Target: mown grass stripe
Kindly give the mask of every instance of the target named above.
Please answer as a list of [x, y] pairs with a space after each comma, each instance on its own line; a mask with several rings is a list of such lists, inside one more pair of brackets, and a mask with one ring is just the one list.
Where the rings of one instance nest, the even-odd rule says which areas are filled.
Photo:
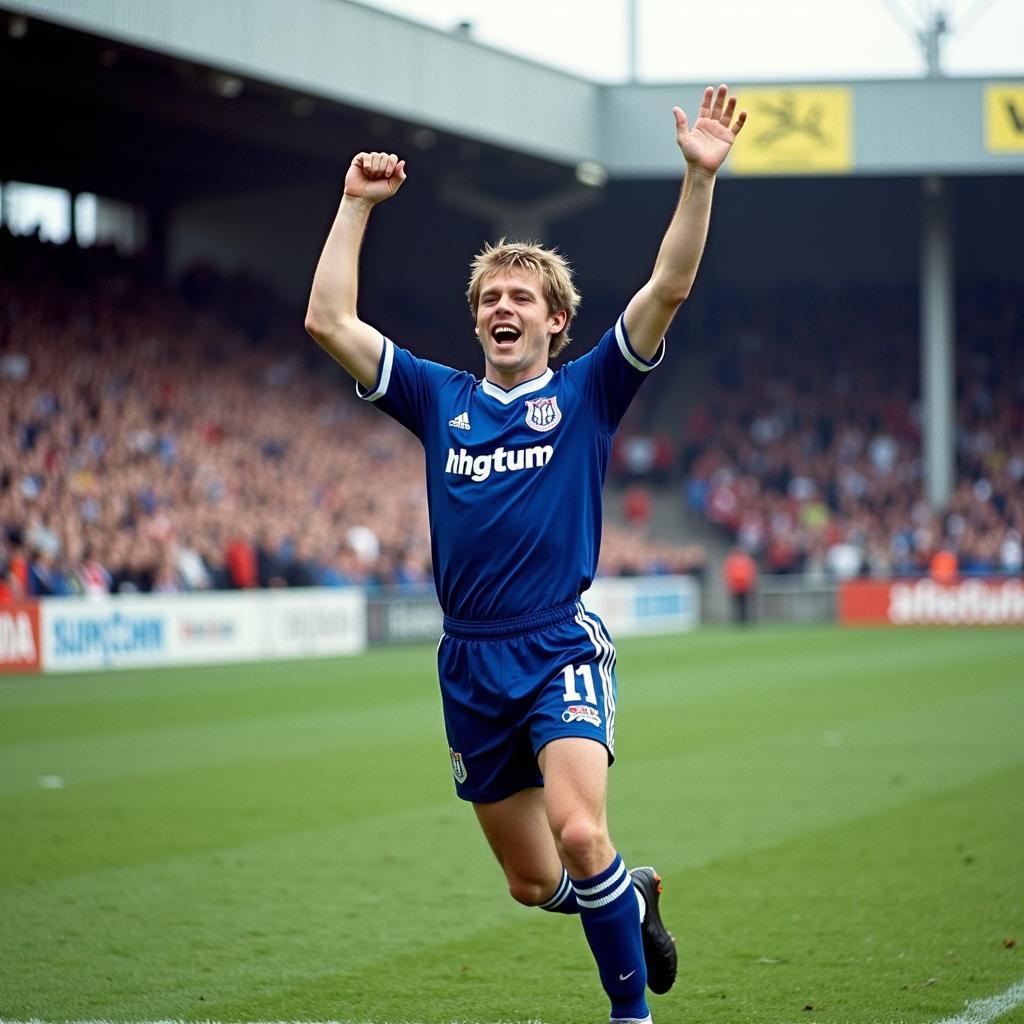
[[[316, 1022], [360, 1012], [335, 1024], [579, 1024], [608, 1012], [578, 922], [527, 911], [510, 901], [470, 812], [453, 799], [429, 649], [416, 654], [386, 652], [326, 669], [254, 665], [241, 674], [194, 673], [34, 682], [0, 694], [0, 800], [6, 835], [0, 854], [0, 1014], [22, 1022]], [[1024, 926], [1016, 887], [1024, 821], [1013, 813], [1024, 780], [1019, 734], [1024, 705], [1019, 670], [1024, 634], [848, 634], [833, 630], [765, 630], [631, 643], [622, 682], [626, 705], [611, 799], [616, 833], [631, 863], [656, 863], [667, 880], [667, 911], [685, 946], [688, 983], [655, 1013], [658, 1024], [698, 1019], [714, 1024], [793, 1024], [813, 1004], [816, 1019], [834, 1024], [1002, 1024], [1022, 1014], [1013, 996], [966, 1002], [979, 993], [1001, 992], [1021, 971], [1005, 940]], [[39, 787], [43, 775], [61, 775], [64, 789]]]
[[[191, 1021], [177, 1020], [141, 1021], [130, 1022], [106, 1020], [88, 1021], [63, 1021], [59, 1024], [421, 1024], [421, 1022], [402, 1020], [386, 1020], [377, 1022], [366, 1019], [356, 1020], [351, 1019], [324, 1021], [270, 1021], [248, 1022]], [[474, 1021], [462, 1018], [452, 1019], [451, 1024], [544, 1024], [540, 1019], [520, 1020]], [[0, 1018], [0, 1024], [57, 1024], [39, 1019], [33, 1019], [26, 1021], [8, 1021]]]

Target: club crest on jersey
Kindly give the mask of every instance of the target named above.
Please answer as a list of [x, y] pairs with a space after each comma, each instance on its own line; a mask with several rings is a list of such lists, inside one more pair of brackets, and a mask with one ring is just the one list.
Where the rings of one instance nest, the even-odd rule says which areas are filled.
[[540, 432], [547, 432], [557, 426], [561, 419], [562, 415], [557, 403], [557, 397], [552, 397], [526, 400], [526, 422], [529, 427]]
[[600, 727], [601, 723], [600, 715], [596, 709], [588, 705], [571, 705], [564, 710], [562, 714], [562, 720], [567, 724], [579, 721], [583, 721], [596, 727]]
[[461, 784], [465, 782], [468, 776], [468, 772], [462, 757], [461, 753], [455, 751], [449, 747], [453, 774], [456, 781]]

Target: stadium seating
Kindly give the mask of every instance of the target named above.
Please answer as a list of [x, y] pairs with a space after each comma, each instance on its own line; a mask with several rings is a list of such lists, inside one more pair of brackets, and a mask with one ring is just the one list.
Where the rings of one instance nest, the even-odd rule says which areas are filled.
[[[356, 400], [351, 383], [304, 335], [301, 310], [279, 299], [262, 283], [196, 266], [173, 291], [159, 284], [144, 258], [122, 259], [112, 250], [49, 245], [0, 230], [0, 404], [4, 419], [0, 442], [0, 596], [320, 585], [430, 587], [430, 558], [421, 448], [410, 434]], [[623, 574], [696, 570], [703, 560], [701, 551], [655, 542], [639, 532], [609, 527], [603, 551], [602, 571]], [[441, 354], [430, 324], [423, 330], [426, 354]]]
[[[0, 396], [6, 422], [0, 440], [0, 595], [324, 585], [430, 587], [430, 560], [420, 449], [412, 436], [357, 402], [347, 381], [301, 332], [301, 314], [261, 282], [194, 267], [173, 291], [158, 283], [144, 258], [124, 259], [111, 250], [48, 245], [0, 231]], [[924, 574], [939, 551], [954, 553], [961, 573], [1021, 573], [1024, 523], [1024, 368], [1017, 339], [1024, 312], [1020, 287], [988, 282], [961, 289], [958, 299], [957, 482], [949, 507], [936, 514], [923, 499], [917, 406], [917, 345], [913, 295], [896, 290], [733, 297], [726, 318], [715, 324], [716, 380], [677, 431], [686, 503], [756, 556], [763, 572], [831, 578]], [[607, 575], [704, 571], [704, 550], [652, 539], [641, 516], [628, 525], [606, 524], [600, 570]], [[625, 431], [611, 473], [624, 481], [646, 478], [636, 470], [645, 438]], [[442, 357], [443, 325], [424, 323], [423, 311], [404, 311], [392, 295], [397, 321], [419, 321], [426, 355]], [[666, 478], [665, 437], [646, 445], [658, 456], [652, 481]]]
[[918, 350], [915, 296], [908, 291], [863, 290], [834, 294], [806, 290], [733, 302], [716, 335], [717, 378], [704, 403], [689, 412], [684, 428], [684, 500], [760, 559], [763, 571], [833, 578], [925, 574], [938, 551], [955, 554], [961, 574], [1021, 573], [1024, 524], [1024, 365], [1019, 340], [1024, 314], [1024, 295], [1019, 284], [986, 282], [961, 287], [958, 295], [956, 485], [948, 507], [935, 512], [923, 498], [918, 403]]

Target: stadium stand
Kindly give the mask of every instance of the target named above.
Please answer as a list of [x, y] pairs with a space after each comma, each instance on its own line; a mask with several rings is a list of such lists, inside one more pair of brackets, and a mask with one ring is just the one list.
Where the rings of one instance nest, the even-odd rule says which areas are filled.
[[[50, 245], [0, 229], [0, 408], [4, 409], [0, 446], [0, 553], [6, 597], [308, 585], [430, 587], [430, 558], [420, 448], [400, 427], [364, 409], [340, 370], [336, 376], [301, 331], [301, 314], [262, 282], [195, 266], [173, 292], [158, 282], [145, 257], [121, 258], [112, 250]], [[605, 536], [601, 571], [617, 575], [701, 570], [702, 550], [658, 542], [642, 532], [611, 526]], [[417, 348], [439, 354], [441, 331], [418, 310], [404, 310], [397, 296], [391, 306], [397, 328], [415, 320]]]
[[934, 512], [923, 498], [918, 407], [918, 352], [915, 296], [910, 290], [861, 289], [832, 294], [807, 288], [723, 303], [732, 312], [720, 323], [714, 343], [717, 360], [716, 381], [705, 401], [689, 411], [684, 430], [685, 501], [757, 558], [764, 572], [826, 578], [923, 574], [953, 556], [960, 574], [1020, 574], [1024, 529], [1024, 365], [1019, 340], [1024, 314], [1024, 297], [1019, 282], [982, 281], [962, 286], [958, 292], [957, 403], [956, 443], [958, 479], [948, 507]]

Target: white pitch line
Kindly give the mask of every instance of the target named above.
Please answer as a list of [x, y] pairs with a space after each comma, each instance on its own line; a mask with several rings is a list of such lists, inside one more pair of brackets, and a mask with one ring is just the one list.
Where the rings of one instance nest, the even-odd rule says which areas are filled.
[[[960, 1015], [943, 1019], [935, 1024], [988, 1024], [1011, 1010], [1024, 1003], [1024, 977], [1002, 993], [992, 997], [967, 1002], [965, 1011]], [[321, 1022], [299, 1021], [278, 1021], [248, 1022], [248, 1024], [376, 1024], [372, 1021], [334, 1020]], [[127, 1022], [130, 1024], [223, 1024], [209, 1020], [201, 1022], [166, 1019], [168, 1020]], [[541, 1020], [514, 1021], [475, 1022], [464, 1020], [453, 1020], [450, 1024], [543, 1024]], [[21, 1021], [0, 1019], [0, 1024], [53, 1024], [37, 1018]], [[65, 1021], [60, 1024], [125, 1024], [127, 1023], [102, 1020], [86, 1021]], [[418, 1024], [417, 1021], [381, 1021], [379, 1024]]]
[[944, 1019], [936, 1024], [986, 1024], [1024, 1003], [1024, 979], [1020, 979], [1001, 994], [992, 997], [967, 1002], [965, 1011], [957, 1016]]
[[[1024, 977], [1002, 993], [992, 997], [967, 1002], [965, 1011], [960, 1015], [943, 1019], [935, 1024], [988, 1024], [1011, 1010], [1024, 1003]], [[276, 1021], [248, 1022], [248, 1024], [376, 1024], [372, 1021], [334, 1020], [321, 1022], [299, 1021]], [[166, 1019], [168, 1020], [127, 1022], [129, 1024], [223, 1024], [212, 1020], [200, 1022]], [[475, 1022], [464, 1020], [453, 1020], [450, 1024], [543, 1024], [541, 1020], [514, 1021]], [[37, 1018], [21, 1021], [0, 1019], [0, 1024], [54, 1024]], [[102, 1020], [86, 1021], [65, 1021], [60, 1024], [125, 1024], [127, 1023]], [[419, 1024], [416, 1021], [381, 1021], [379, 1024]]]

